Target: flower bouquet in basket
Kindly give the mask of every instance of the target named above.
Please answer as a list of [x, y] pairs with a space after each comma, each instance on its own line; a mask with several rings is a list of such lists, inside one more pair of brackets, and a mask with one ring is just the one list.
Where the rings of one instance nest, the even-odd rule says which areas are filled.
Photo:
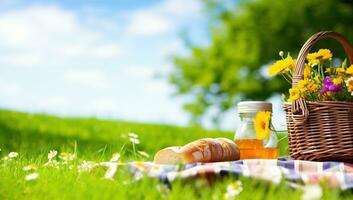
[[[295, 60], [288, 54], [285, 58], [283, 52], [280, 52], [281, 60], [277, 61], [268, 68], [271, 75], [281, 74], [288, 81], [293, 85], [289, 91], [289, 95], [285, 96], [284, 111], [285, 109], [288, 131], [290, 156], [295, 159], [323, 161], [327, 160], [353, 162], [353, 54], [353, 48], [343, 36], [334, 32], [327, 31], [315, 34], [304, 44], [296, 60]], [[310, 53], [311, 47], [318, 41], [324, 38], [331, 38], [335, 39], [341, 43], [345, 50], [349, 59], [349, 65], [346, 59], [341, 64], [337, 66], [333, 60], [333, 53], [328, 49], [321, 49], [316, 52]]]

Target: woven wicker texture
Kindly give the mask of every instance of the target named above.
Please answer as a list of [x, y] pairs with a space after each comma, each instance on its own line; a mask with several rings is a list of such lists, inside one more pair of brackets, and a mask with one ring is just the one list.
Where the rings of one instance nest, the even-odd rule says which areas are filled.
[[[289, 150], [292, 158], [301, 160], [324, 161], [338, 161], [353, 162], [353, 102], [335, 102], [331, 101], [309, 102], [301, 98], [291, 103], [287, 103], [283, 105], [286, 114], [289, 142]], [[294, 73], [292, 86], [295, 87], [299, 81], [303, 79], [303, 73], [305, 61], [307, 55], [316, 42], [324, 38], [332, 38], [339, 41], [344, 48], [351, 64], [353, 61], [353, 48], [343, 36], [337, 33], [330, 31], [323, 31], [316, 34], [309, 38], [300, 51]]]

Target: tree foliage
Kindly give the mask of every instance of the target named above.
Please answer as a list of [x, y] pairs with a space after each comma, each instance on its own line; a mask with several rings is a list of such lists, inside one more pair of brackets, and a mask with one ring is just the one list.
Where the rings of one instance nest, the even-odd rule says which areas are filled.
[[[276, 93], [284, 93], [290, 86], [280, 78], [269, 77], [266, 73], [265, 66], [275, 59], [280, 50], [291, 53], [291, 55], [296, 56], [304, 42], [314, 33], [324, 30], [332, 30], [342, 33], [349, 40], [353, 42], [353, 2], [340, 0], [263, 0], [241, 1], [230, 6], [222, 1], [212, 0], [204, 4], [208, 7], [207, 14], [212, 15], [211, 32], [211, 43], [206, 47], [194, 46], [190, 48], [190, 54], [186, 56], [175, 56], [174, 61], [175, 67], [170, 76], [170, 82], [177, 87], [178, 94], [191, 96], [193, 100], [184, 105], [184, 109], [192, 115], [194, 122], [198, 121], [206, 112], [211, 107], [217, 108], [218, 112], [223, 112], [234, 106], [238, 100], [264, 100]], [[327, 48], [331, 48], [336, 55], [344, 56], [343, 49], [333, 41], [327, 40], [320, 43], [317, 47], [323, 46]]]

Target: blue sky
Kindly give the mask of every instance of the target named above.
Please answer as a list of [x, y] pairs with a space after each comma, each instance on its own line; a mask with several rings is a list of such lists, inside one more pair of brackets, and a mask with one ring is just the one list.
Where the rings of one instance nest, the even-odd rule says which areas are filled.
[[[49, 113], [65, 116], [91, 116], [147, 122], [153, 122], [183, 125], [187, 124], [188, 115], [182, 111], [182, 103], [188, 101], [187, 97], [171, 97], [175, 89], [167, 83], [166, 77], [172, 68], [171, 55], [176, 53], [180, 55], [187, 54], [189, 50], [184, 47], [181, 32], [186, 31], [194, 44], [207, 46], [209, 38], [207, 26], [207, 17], [203, 13], [202, 6], [198, 0], [155, 0], [133, 1], [129, 0], [91, 2], [87, 1], [32, 1], [0, 0], [0, 107], [24, 111]], [[234, 109], [225, 114], [222, 127], [230, 129], [234, 128], [236, 114]], [[210, 122], [206, 119], [203, 124], [210, 126]]]

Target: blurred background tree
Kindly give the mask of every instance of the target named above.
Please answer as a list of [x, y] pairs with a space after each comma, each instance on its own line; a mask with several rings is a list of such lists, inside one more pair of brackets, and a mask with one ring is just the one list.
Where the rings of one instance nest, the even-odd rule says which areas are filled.
[[[216, 108], [216, 112], [213, 117], [216, 123], [221, 113], [233, 107], [238, 100], [264, 100], [277, 93], [283, 93], [291, 86], [279, 77], [268, 77], [266, 67], [275, 59], [279, 59], [278, 52], [282, 50], [296, 57], [303, 44], [313, 33], [324, 30], [333, 30], [343, 34], [349, 40], [353, 42], [353, 1], [347, 0], [259, 0], [241, 1], [209, 0], [205, 2], [207, 14], [211, 16], [211, 41], [208, 47], [191, 46], [189, 56], [174, 56], [175, 67], [169, 78], [171, 83], [176, 86], [178, 94], [191, 96], [192, 101], [186, 103], [183, 108], [192, 115], [191, 122], [198, 123], [209, 108]], [[323, 47], [332, 49], [335, 56], [344, 56], [343, 49], [334, 41], [329, 40], [318, 43], [317, 48]]]

